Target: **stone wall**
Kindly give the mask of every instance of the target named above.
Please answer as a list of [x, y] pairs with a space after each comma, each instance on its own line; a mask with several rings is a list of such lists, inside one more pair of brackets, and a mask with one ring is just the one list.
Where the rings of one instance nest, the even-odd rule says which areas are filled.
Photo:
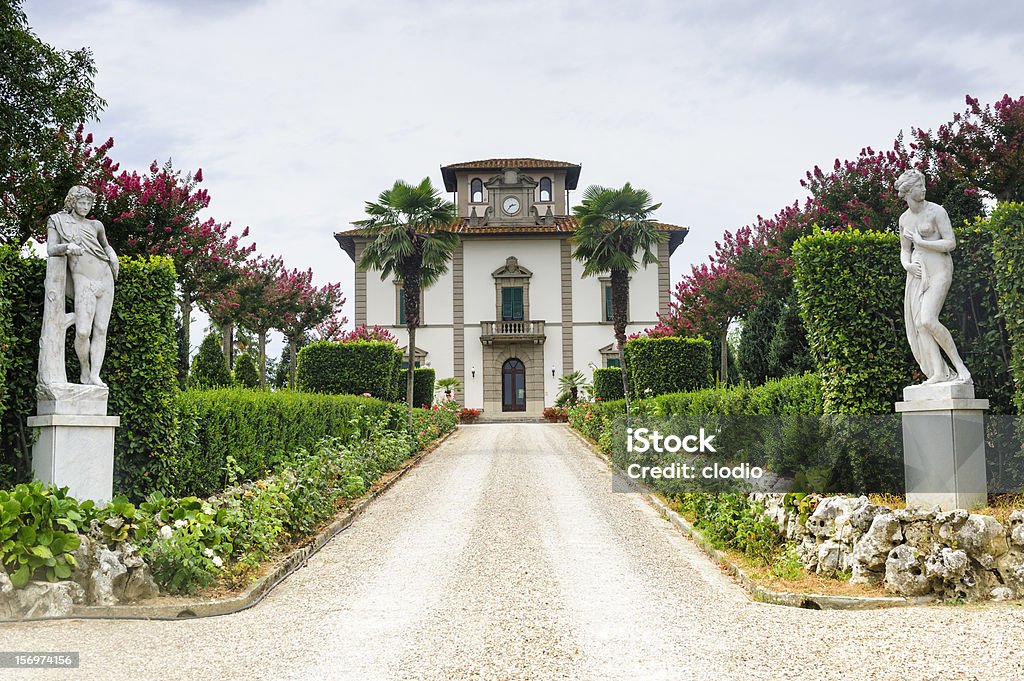
[[867, 498], [806, 496], [802, 508], [786, 501], [786, 494], [755, 493], [749, 499], [765, 506], [766, 515], [776, 523], [784, 537], [796, 543], [796, 550], [806, 570], [828, 577], [848, 572], [852, 583], [882, 584], [888, 592], [907, 597], [933, 595], [946, 599], [969, 600], [1024, 598], [1024, 511], [1014, 511], [1005, 526], [993, 517], [968, 513], [965, 509], [943, 512], [933, 509], [892, 509], [870, 503]]

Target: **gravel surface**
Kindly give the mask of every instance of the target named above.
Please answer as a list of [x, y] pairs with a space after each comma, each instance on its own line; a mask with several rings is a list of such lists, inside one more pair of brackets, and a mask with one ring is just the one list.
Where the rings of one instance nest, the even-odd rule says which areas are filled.
[[814, 611], [755, 603], [637, 495], [612, 493], [608, 469], [562, 426], [513, 424], [464, 427], [366, 510], [363, 516], [256, 607], [236, 615], [180, 622], [68, 621], [0, 625], [0, 651], [81, 651], [80, 670], [0, 671], [0, 678], [149, 679], [630, 679], [1024, 679], [1024, 607], [1015, 604], [974, 607], [937, 606], [860, 612]]

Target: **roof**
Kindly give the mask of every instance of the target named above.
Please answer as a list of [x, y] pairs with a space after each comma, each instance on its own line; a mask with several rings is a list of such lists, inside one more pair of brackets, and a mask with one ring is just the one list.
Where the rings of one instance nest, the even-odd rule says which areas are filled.
[[[572, 234], [578, 223], [574, 216], [557, 216], [552, 225], [520, 224], [491, 224], [480, 226], [472, 226], [466, 218], [460, 219], [450, 227], [455, 232], [464, 237], [473, 236], [489, 236], [518, 234], [531, 235], [547, 235]], [[669, 233], [669, 251], [671, 255], [684, 240], [690, 228], [656, 221], [657, 230]], [[354, 237], [364, 236], [363, 230], [355, 229], [335, 233], [335, 238], [341, 247], [354, 261], [355, 257]]]
[[482, 160], [463, 162], [442, 166], [441, 170], [446, 190], [453, 193], [457, 190], [455, 174], [456, 170], [471, 170], [475, 169], [500, 170], [505, 168], [532, 169], [567, 169], [566, 182], [566, 190], [576, 189], [581, 168], [580, 165], [562, 161], [531, 158], [494, 158]]

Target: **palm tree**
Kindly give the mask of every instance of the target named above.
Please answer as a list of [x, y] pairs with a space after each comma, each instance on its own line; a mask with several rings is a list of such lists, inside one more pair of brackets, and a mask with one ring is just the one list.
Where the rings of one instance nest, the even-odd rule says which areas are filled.
[[561, 395], [564, 395], [570, 406], [574, 406], [580, 400], [580, 391], [590, 391], [590, 386], [586, 381], [585, 377], [582, 371], [577, 370], [569, 374], [563, 375], [559, 380], [559, 386], [561, 390]]
[[355, 222], [371, 238], [358, 263], [360, 269], [380, 269], [382, 281], [394, 274], [405, 288], [404, 307], [408, 341], [407, 403], [408, 407], [408, 427], [412, 429], [415, 335], [420, 322], [420, 291], [436, 283], [447, 271], [460, 237], [450, 229], [457, 213], [454, 204], [442, 198], [427, 177], [420, 184], [415, 186], [399, 180], [379, 195], [377, 202], [366, 202], [367, 219]]
[[[651, 215], [662, 205], [652, 203], [652, 198], [646, 190], [633, 188], [628, 182], [620, 189], [609, 188], [593, 185], [586, 189], [581, 204], [572, 209], [578, 222], [573, 238], [576, 248], [572, 256], [584, 264], [583, 275], [588, 277], [610, 272], [612, 295], [612, 320], [617, 343], [625, 396], [627, 415], [630, 409], [628, 371], [624, 360], [629, 292], [629, 273], [638, 269], [639, 264], [646, 266], [657, 264], [656, 247], [667, 239], [667, 234], [659, 230]], [[640, 263], [635, 258], [639, 253]]]

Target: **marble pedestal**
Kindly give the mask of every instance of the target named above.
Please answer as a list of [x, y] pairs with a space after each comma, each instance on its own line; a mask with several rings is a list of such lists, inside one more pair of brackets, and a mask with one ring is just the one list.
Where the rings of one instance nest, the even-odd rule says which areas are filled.
[[987, 504], [987, 485], [985, 460], [984, 413], [989, 407], [988, 400], [976, 399], [973, 384], [916, 385], [904, 389], [904, 401], [896, 403], [895, 410], [902, 415], [907, 506], [937, 506], [944, 511], [959, 508], [968, 510]]
[[27, 426], [39, 429], [39, 436], [33, 448], [32, 465], [36, 479], [62, 487], [69, 486], [69, 494], [80, 501], [91, 499], [101, 504], [112, 499], [114, 435], [121, 419], [106, 415], [108, 388], [76, 384], [56, 384], [37, 388], [37, 415], [27, 419]]

